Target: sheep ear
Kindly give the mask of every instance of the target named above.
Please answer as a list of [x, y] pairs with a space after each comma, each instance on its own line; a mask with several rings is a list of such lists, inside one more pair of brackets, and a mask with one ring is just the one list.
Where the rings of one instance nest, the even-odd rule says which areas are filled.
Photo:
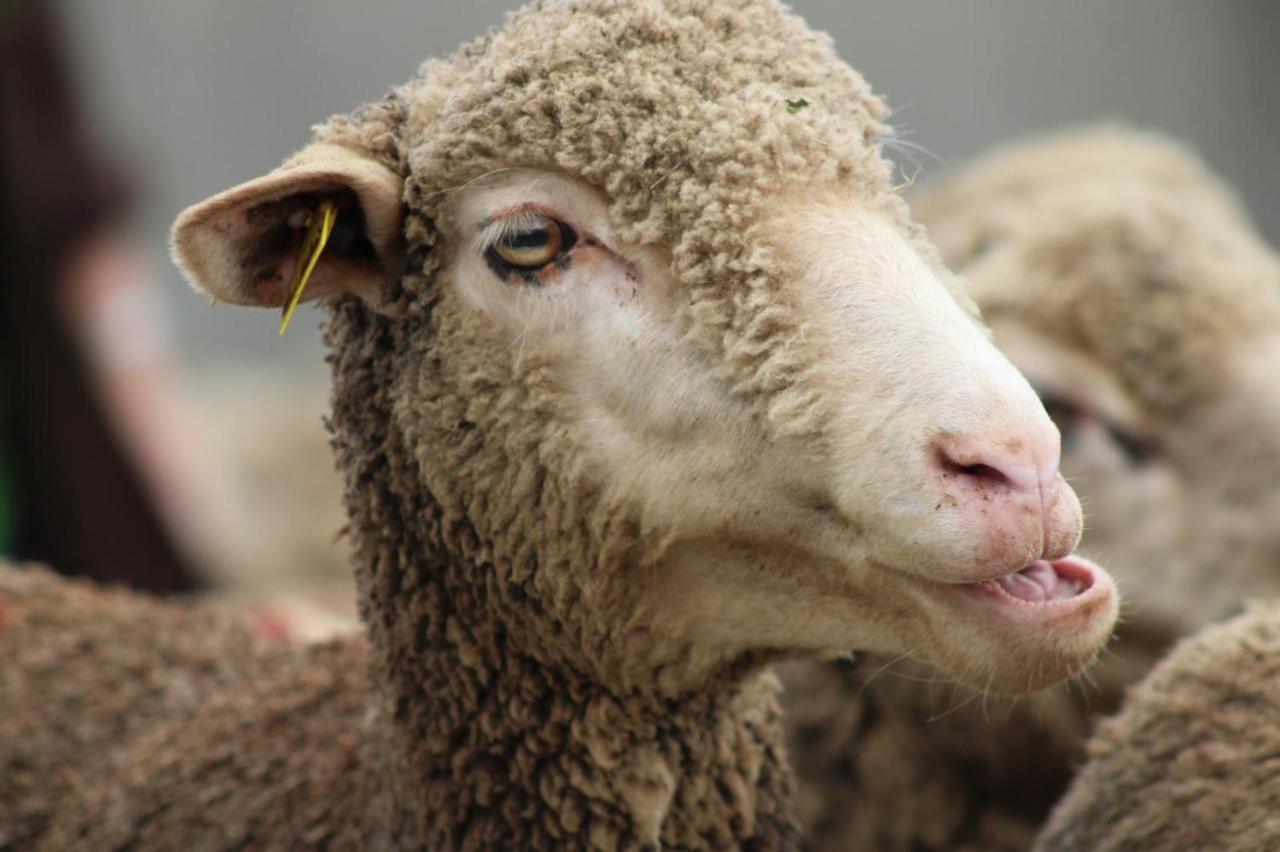
[[348, 148], [330, 144], [312, 144], [270, 173], [220, 193], [181, 212], [172, 229], [172, 250], [177, 263], [195, 287], [219, 301], [263, 307], [283, 307], [289, 299], [294, 270], [310, 224], [326, 201], [336, 207], [336, 220], [303, 290], [303, 301], [351, 292], [377, 310], [382, 306], [387, 285], [400, 273], [404, 258], [402, 230], [402, 178], [380, 163]]

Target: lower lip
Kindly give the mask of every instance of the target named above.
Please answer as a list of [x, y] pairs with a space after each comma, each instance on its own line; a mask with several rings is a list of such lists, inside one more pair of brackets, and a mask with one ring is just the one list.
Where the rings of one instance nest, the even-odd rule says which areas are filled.
[[1079, 584], [1080, 590], [1073, 596], [1036, 601], [1023, 599], [1010, 594], [994, 579], [977, 583], [955, 584], [951, 588], [990, 599], [1000, 604], [1048, 613], [1066, 612], [1088, 607], [1113, 595], [1114, 586], [1107, 573], [1091, 562], [1078, 556], [1072, 555], [1049, 563], [1058, 577], [1059, 582], [1070, 581]]

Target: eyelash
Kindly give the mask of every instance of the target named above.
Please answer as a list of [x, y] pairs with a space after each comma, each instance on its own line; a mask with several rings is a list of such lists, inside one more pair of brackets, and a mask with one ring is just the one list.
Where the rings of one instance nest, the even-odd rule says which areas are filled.
[[479, 242], [482, 250], [488, 251], [502, 239], [513, 233], [531, 230], [556, 220], [552, 217], [534, 209], [519, 209], [494, 218], [486, 219], [481, 226]]

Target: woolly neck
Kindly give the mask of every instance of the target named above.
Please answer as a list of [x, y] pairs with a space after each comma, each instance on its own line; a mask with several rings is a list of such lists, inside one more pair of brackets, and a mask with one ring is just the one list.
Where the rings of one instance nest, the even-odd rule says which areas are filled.
[[[392, 811], [382, 820], [397, 845], [427, 848], [615, 848], [788, 848], [799, 842], [792, 811], [793, 781], [785, 760], [774, 676], [756, 667], [747, 673], [727, 672], [700, 688], [671, 698], [640, 690], [622, 694], [569, 667], [541, 661], [521, 647], [490, 614], [495, 608], [484, 587], [457, 581], [464, 576], [484, 576], [484, 566], [373, 559], [357, 568], [364, 614], [372, 640], [371, 676], [388, 732], [387, 800]], [[396, 601], [394, 606], [372, 605], [373, 601]]]
[[793, 439], [817, 433], [825, 417], [794, 346], [760, 346], [761, 339], [790, 340], [797, 322], [771, 294], [782, 280], [777, 259], [759, 253], [751, 228], [765, 200], [807, 186], [840, 186], [887, 211], [908, 237], [917, 238], [876, 143], [887, 109], [821, 37], [773, 2], [654, 2], [634, 5], [586, 1], [536, 6], [448, 60], [427, 63], [415, 80], [350, 117], [334, 117], [316, 138], [371, 155], [405, 178], [405, 270], [383, 295], [390, 321], [349, 298], [335, 305], [329, 335], [334, 371], [334, 443], [343, 475], [363, 616], [372, 642], [372, 673], [392, 740], [388, 825], [399, 845], [533, 847], [789, 848], [798, 845], [772, 676], [758, 662], [728, 661], [712, 672], [669, 637], [635, 634], [634, 599], [661, 538], [591, 474], [559, 417], [566, 408], [550, 378], [476, 343], [479, 329], [447, 285], [449, 191], [514, 163], [558, 170], [606, 190], [618, 238], [632, 245], [666, 245], [688, 300], [689, 335], [732, 374], [734, 391]]
[[[789, 848], [799, 841], [792, 813], [793, 781], [783, 757], [781, 722], [772, 675], [760, 673], [733, 684], [721, 683], [676, 699], [617, 695], [597, 683], [545, 665], [515, 650], [498, 660], [475, 656], [471, 640], [488, 629], [479, 619], [456, 612], [449, 616], [443, 644], [426, 643], [416, 655], [404, 646], [375, 642], [372, 678], [383, 703], [391, 760], [386, 780], [390, 811], [383, 821], [396, 845], [426, 848], [719, 848]], [[406, 625], [389, 623], [386, 631], [399, 633]], [[439, 587], [419, 590], [432, 597]]]
[[[371, 643], [370, 679], [386, 737], [382, 758], [370, 766], [385, 794], [372, 818], [394, 846], [427, 848], [792, 848], [799, 843], [793, 812], [793, 780], [785, 761], [776, 679], [757, 661], [741, 662], [676, 693], [604, 682], [561, 652], [567, 641], [593, 642], [603, 635], [588, 620], [566, 616], [560, 601], [537, 591], [549, 585], [563, 598], [564, 588], [536, 563], [541, 549], [508, 539], [501, 546], [526, 555], [518, 570], [492, 565], [494, 547], [427, 487], [415, 453], [394, 414], [397, 365], [431, 361], [405, 354], [406, 339], [422, 339], [424, 330], [401, 331], [353, 301], [336, 306], [329, 333], [334, 371], [334, 444], [344, 476], [361, 612]], [[449, 448], [441, 440], [428, 455], [434, 465], [449, 467]], [[553, 508], [572, 513], [573, 504]]]

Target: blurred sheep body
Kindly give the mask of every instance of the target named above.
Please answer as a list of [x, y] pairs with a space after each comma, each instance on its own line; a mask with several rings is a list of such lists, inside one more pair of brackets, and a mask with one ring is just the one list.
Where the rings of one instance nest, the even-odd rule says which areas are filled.
[[1088, 760], [1055, 810], [1034, 848], [1041, 850], [1215, 849], [1230, 850], [1273, 849], [1280, 845], [1280, 642], [1280, 602], [1254, 602], [1244, 614], [1182, 640], [1129, 695], [1120, 714], [1103, 722], [1088, 744]]
[[[160, 849], [170, 845], [175, 798], [200, 792], [208, 802], [232, 792], [206, 783], [219, 776], [215, 763], [254, 758], [234, 752], [266, 738], [278, 771], [293, 775], [293, 784], [270, 788], [233, 809], [210, 808], [207, 822], [191, 825], [205, 843], [230, 846], [271, 832], [346, 847], [358, 846], [366, 836], [357, 820], [324, 831], [335, 800], [359, 794], [367, 779], [351, 768], [377, 739], [370, 727], [364, 695], [367, 650], [361, 641], [298, 648], [270, 642], [232, 611], [176, 605], [55, 575], [38, 566], [0, 566], [0, 708], [4, 738], [0, 753], [0, 849], [102, 848], [103, 844]], [[118, 808], [151, 814], [147, 825], [110, 818]], [[175, 757], [175, 748], [204, 751], [203, 761], [188, 762]], [[308, 752], [307, 743], [320, 739], [328, 744], [319, 754]], [[127, 801], [140, 787], [151, 793], [143, 801]]]

